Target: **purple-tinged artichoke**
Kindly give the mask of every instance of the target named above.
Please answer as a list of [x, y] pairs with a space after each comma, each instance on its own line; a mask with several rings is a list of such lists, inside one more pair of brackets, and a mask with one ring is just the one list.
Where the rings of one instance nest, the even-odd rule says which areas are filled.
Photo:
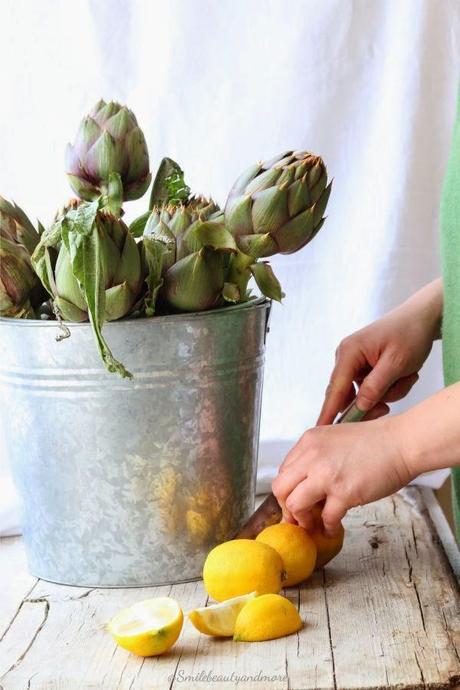
[[143, 132], [139, 127], [134, 113], [126, 107], [114, 102], [100, 100], [89, 114], [81, 123], [74, 144], [69, 144], [66, 151], [66, 171], [73, 190], [82, 199], [90, 201], [110, 194], [110, 178], [114, 173], [120, 176], [123, 200], [134, 200], [139, 198], [146, 192], [151, 180], [148, 151]]
[[30, 256], [39, 240], [39, 235], [24, 212], [17, 206], [0, 197], [0, 316], [17, 317], [15, 318], [33, 317], [34, 314], [31, 299], [34, 303], [34, 296], [39, 301], [41, 294], [39, 280], [33, 269]]
[[40, 237], [38, 233], [27, 216], [21, 208], [15, 204], [8, 201], [0, 195], [0, 235], [24, 246], [31, 255], [39, 241]]

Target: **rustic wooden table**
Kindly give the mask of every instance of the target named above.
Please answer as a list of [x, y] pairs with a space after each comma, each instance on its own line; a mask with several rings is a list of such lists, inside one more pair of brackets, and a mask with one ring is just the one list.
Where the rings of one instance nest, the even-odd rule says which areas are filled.
[[185, 610], [204, 605], [207, 600], [201, 582], [145, 589], [83, 589], [46, 583], [27, 574], [22, 542], [18, 537], [0, 540], [0, 686], [5, 690], [123, 689], [128, 690], [175, 688], [197, 689], [214, 687], [270, 690], [320, 688], [332, 689], [379, 688], [460, 688], [460, 601], [458, 585], [460, 566], [459, 551], [431, 490], [406, 489], [396, 496], [353, 511], [346, 520], [347, 535], [344, 549], [337, 559], [300, 588], [286, 589], [286, 595], [298, 605], [305, 627], [296, 635], [264, 643], [238, 643], [201, 636], [187, 621], [177, 645], [163, 658], [138, 659], [116, 646], [103, 627], [117, 610], [140, 599], [162, 595], [174, 596]]

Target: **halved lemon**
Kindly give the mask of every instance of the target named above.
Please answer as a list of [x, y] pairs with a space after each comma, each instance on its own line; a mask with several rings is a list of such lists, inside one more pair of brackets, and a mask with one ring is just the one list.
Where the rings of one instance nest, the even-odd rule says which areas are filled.
[[238, 615], [247, 602], [256, 597], [256, 592], [232, 598], [217, 604], [193, 610], [188, 613], [188, 617], [196, 629], [205, 634], [220, 637], [229, 637], [233, 636], [235, 623]]
[[183, 613], [179, 605], [174, 599], [167, 597], [160, 597], [139, 602], [128, 608], [122, 610], [111, 619], [107, 626], [108, 630], [120, 646], [137, 655], [146, 657], [159, 655], [170, 649], [179, 637], [183, 623]]

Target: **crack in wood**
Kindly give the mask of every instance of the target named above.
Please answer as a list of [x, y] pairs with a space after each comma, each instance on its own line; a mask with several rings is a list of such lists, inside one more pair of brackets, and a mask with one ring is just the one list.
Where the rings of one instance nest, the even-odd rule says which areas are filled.
[[420, 597], [417, 586], [415, 582], [413, 582], [413, 586], [416, 596], [418, 604], [418, 608], [420, 613], [422, 624], [425, 634], [427, 633], [426, 627], [425, 618]]
[[427, 634], [426, 623], [422, 605], [419, 592], [416, 583], [413, 579], [413, 567], [405, 544], [404, 547], [404, 551], [409, 570], [408, 577], [409, 575], [409, 582], [412, 584], [416, 597], [421, 620], [424, 632]]
[[36, 676], [38, 675], [38, 671], [31, 676], [30, 677], [27, 682], [26, 690], [30, 690], [31, 686], [32, 679]]
[[417, 539], [413, 522], [411, 522], [411, 529], [414, 545], [415, 552], [418, 557], [418, 550]]
[[[106, 678], [110, 672], [111, 668], [111, 664], [116, 653], [118, 648], [118, 647], [115, 643], [114, 647], [108, 666], [107, 670], [104, 675], [101, 682], [101, 687], [104, 687], [105, 682]], [[126, 667], [127, 661], [129, 660], [129, 656], [128, 656], [124, 667], [123, 668], [119, 681], [117, 688], [118, 687], [119, 687], [121, 679], [123, 672]]]
[[416, 663], [420, 673], [420, 678], [422, 683], [422, 687], [424, 687], [425, 689], [426, 685], [424, 675], [416, 652], [414, 650], [414, 655]]
[[[181, 651], [174, 669], [171, 675], [171, 681], [168, 690], [171, 690], [175, 681], [176, 676], [180, 661], [181, 661], [183, 652]], [[197, 654], [199, 642], [195, 650], [195, 655], [194, 662], [195, 662]]]
[[330, 615], [327, 596], [326, 572], [323, 567], [322, 574], [323, 572], [323, 584], [324, 600], [326, 612], [326, 618], [328, 631], [330, 650], [331, 654], [332, 666], [333, 684], [334, 690], [337, 690], [336, 674], [335, 663], [335, 659], [333, 646], [331, 626], [330, 619]]
[[[125, 662], [121, 671], [120, 677], [119, 678], [117, 687], [121, 687], [121, 683], [123, 676], [128, 664], [129, 658], [130, 658], [128, 654]], [[105, 676], [104, 679], [105, 681]]]
[[[15, 620], [19, 614], [23, 606], [25, 599], [23, 599], [19, 604], [17, 608], [5, 629], [3, 633], [0, 637], [0, 643], [2, 642], [6, 635], [9, 631]], [[38, 580], [34, 582], [34, 583], [27, 593], [25, 594], [25, 598], [29, 597], [33, 590], [37, 586]]]
[[407, 550], [406, 545], [404, 545], [404, 551], [408, 567], [408, 575], [409, 583], [413, 583], [412, 575], [413, 571], [413, 569]]
[[[32, 647], [37, 638], [44, 626], [48, 618], [50, 607], [48, 600], [45, 599], [41, 600], [45, 605], [44, 608], [44, 612], [43, 619], [37, 628], [32, 637], [32, 638], [24, 651], [0, 679], [5, 678], [10, 672], [18, 667], [24, 659]], [[25, 603], [25, 599], [22, 603]]]
[[456, 641], [453, 638], [452, 632], [449, 627], [444, 609], [445, 608], [441, 608], [441, 611], [444, 623], [444, 628], [448, 636], [449, 641], [450, 641], [456, 657], [460, 665], [460, 656]]
[[92, 588], [80, 595], [75, 597], [69, 597], [64, 600], [66, 601], [75, 601], [83, 599], [87, 597], [97, 589], [98, 588]]
[[137, 672], [133, 678], [129, 686], [128, 690], [132, 690], [132, 689], [134, 686], [135, 681], [137, 680], [141, 672], [145, 662], [145, 657], [141, 660], [140, 666]]

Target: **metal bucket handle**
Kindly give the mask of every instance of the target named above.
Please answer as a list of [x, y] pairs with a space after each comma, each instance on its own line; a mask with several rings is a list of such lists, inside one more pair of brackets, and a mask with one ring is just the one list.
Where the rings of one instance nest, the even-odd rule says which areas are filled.
[[272, 300], [268, 300], [268, 305], [266, 311], [265, 331], [264, 336], [264, 344], [266, 344], [267, 336], [270, 331], [270, 322], [272, 306]]

